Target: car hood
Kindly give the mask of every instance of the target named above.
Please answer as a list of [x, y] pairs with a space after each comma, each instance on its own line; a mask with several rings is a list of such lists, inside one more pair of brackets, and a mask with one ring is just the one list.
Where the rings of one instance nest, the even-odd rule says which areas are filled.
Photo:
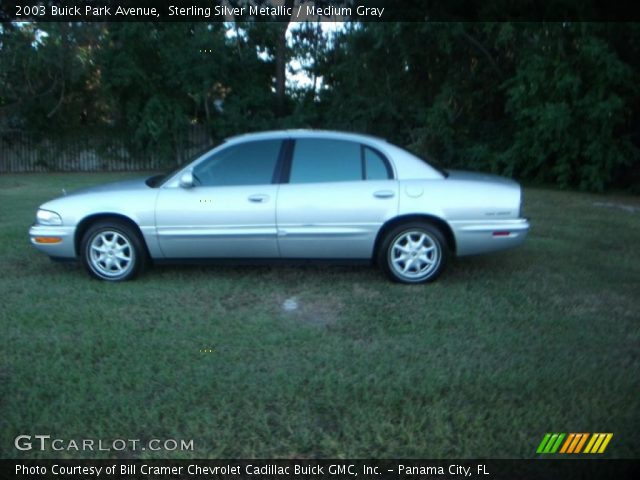
[[81, 219], [88, 215], [98, 213], [113, 212], [127, 216], [135, 220], [141, 208], [144, 211], [152, 210], [153, 200], [158, 191], [146, 185], [144, 177], [130, 180], [115, 182], [81, 189], [59, 197], [42, 204], [40, 208], [56, 212], [62, 216], [65, 225], [74, 225]]
[[446, 170], [449, 174], [448, 179], [463, 181], [467, 181], [499, 184], [512, 186], [518, 184], [514, 180], [504, 177], [498, 175], [483, 173], [460, 170]]
[[127, 192], [139, 190], [146, 190], [150, 188], [146, 183], [147, 177], [136, 179], [121, 181], [89, 187], [70, 192], [67, 196], [72, 196], [93, 193], [118, 192]]

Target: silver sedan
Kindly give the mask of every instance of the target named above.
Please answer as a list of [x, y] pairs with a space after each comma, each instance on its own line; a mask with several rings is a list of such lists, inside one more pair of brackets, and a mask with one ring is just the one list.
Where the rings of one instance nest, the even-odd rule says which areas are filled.
[[232, 138], [169, 175], [102, 185], [78, 191], [43, 204], [29, 233], [32, 245], [55, 259], [79, 259], [93, 277], [116, 282], [133, 278], [150, 262], [215, 259], [360, 260], [377, 263], [393, 281], [418, 283], [436, 280], [451, 257], [493, 252], [522, 244], [530, 227], [522, 213], [522, 190], [515, 181], [493, 175], [441, 170], [403, 149], [375, 137], [347, 133], [303, 130], [255, 133]]

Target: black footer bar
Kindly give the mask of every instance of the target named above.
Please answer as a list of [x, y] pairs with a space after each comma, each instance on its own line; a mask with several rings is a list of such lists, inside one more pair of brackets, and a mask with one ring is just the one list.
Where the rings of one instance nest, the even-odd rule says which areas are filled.
[[0, 460], [0, 479], [111, 480], [155, 479], [160, 480], [202, 480], [206, 479], [237, 480], [241, 479], [256, 480], [305, 479], [352, 480], [462, 479], [504, 480], [525, 479], [548, 480], [594, 480], [611, 479], [622, 480], [636, 478], [640, 470], [640, 460], [616, 460], [583, 458], [567, 459], [504, 460], [481, 459], [447, 460], [413, 459], [401, 460], [296, 459], [284, 460], [130, 460], [126, 459], [110, 460]]

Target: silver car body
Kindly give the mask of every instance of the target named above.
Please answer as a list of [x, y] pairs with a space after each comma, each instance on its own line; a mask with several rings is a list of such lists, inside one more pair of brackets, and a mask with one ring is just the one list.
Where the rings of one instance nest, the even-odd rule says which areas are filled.
[[[63, 223], [57, 226], [33, 225], [29, 232], [33, 246], [53, 257], [75, 259], [78, 255], [77, 227], [95, 216], [106, 215], [125, 217], [138, 225], [152, 259], [209, 258], [253, 258], [372, 259], [379, 232], [384, 225], [399, 218], [421, 217], [446, 223], [453, 238], [452, 252], [458, 256], [484, 253], [513, 247], [522, 243], [529, 229], [529, 222], [521, 216], [522, 189], [516, 182], [499, 176], [450, 170], [448, 176], [406, 151], [378, 138], [341, 132], [294, 130], [257, 133], [233, 137], [178, 171], [158, 188], [149, 187], [144, 179], [124, 181], [81, 190], [45, 203], [40, 208], [59, 214]], [[393, 179], [299, 184], [275, 183], [262, 185], [182, 188], [180, 177], [214, 154], [239, 143], [260, 140], [318, 138], [352, 141], [375, 149], [387, 157], [393, 172]], [[59, 243], [39, 243], [39, 237], [61, 237]]]

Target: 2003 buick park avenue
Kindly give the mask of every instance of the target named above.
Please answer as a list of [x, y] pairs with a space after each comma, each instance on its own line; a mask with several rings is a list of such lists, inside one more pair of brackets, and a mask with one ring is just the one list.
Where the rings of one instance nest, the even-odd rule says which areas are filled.
[[114, 183], [78, 191], [43, 204], [30, 231], [31, 244], [55, 259], [79, 259], [90, 274], [102, 280], [119, 281], [134, 278], [149, 262], [209, 259], [312, 259], [364, 260], [376, 262], [393, 280], [406, 283], [419, 283], [437, 279], [451, 255], [462, 256], [495, 251], [521, 245], [529, 229], [528, 219], [522, 218], [522, 189], [516, 182], [494, 175], [441, 170], [414, 155], [379, 138], [349, 133], [301, 130], [256, 133], [234, 137], [170, 174]]

